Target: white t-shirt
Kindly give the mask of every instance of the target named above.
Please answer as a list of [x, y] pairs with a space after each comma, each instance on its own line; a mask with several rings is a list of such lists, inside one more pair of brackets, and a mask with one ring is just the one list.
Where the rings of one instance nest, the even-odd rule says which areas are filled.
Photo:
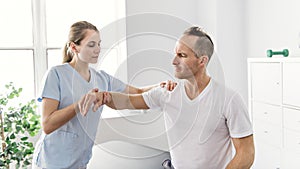
[[172, 163], [176, 169], [221, 169], [225, 168], [232, 158], [232, 149], [231, 138], [240, 138], [251, 135], [253, 132], [247, 109], [242, 99], [239, 94], [231, 90], [211, 79], [207, 86], [195, 99], [191, 100], [186, 94], [184, 85], [184, 81], [180, 81], [175, 89], [171, 92], [168, 91], [159, 87], [153, 89], [148, 92], [142, 94], [147, 106], [151, 108], [161, 108], [164, 114], [166, 129], [172, 161]]

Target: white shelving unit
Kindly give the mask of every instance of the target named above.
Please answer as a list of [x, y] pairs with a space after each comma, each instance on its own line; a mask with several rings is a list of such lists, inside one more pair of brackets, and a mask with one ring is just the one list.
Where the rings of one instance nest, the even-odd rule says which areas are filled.
[[249, 98], [249, 111], [251, 114], [254, 130], [254, 135], [256, 150], [256, 156], [253, 169], [300, 169], [300, 75], [300, 58], [248, 58], [248, 76]]

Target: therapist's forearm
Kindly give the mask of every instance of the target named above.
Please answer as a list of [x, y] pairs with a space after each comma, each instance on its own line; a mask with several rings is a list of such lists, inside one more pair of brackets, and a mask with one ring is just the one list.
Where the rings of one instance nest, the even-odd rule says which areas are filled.
[[[52, 106], [51, 105], [50, 103], [47, 103], [47, 107], [45, 109], [44, 103], [45, 105], [44, 101], [43, 101], [42, 118], [42, 128], [45, 133], [48, 134], [52, 133], [54, 131], [62, 126], [70, 120], [75, 116], [76, 116], [76, 111], [75, 107], [78, 105], [75, 103], [66, 107], [62, 109], [52, 111], [47, 109], [47, 108]], [[46, 100], [47, 99], [44, 99], [42, 100]]]

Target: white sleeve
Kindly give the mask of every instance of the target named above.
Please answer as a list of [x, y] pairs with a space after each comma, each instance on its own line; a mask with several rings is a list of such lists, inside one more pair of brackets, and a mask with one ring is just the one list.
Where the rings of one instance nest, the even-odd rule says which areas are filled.
[[254, 133], [253, 132], [252, 126], [247, 108], [243, 100], [240, 95], [236, 93], [236, 94], [233, 95], [229, 104], [229, 106], [226, 113], [227, 119], [227, 124], [230, 132], [230, 136], [233, 138], [240, 138], [248, 136]]
[[167, 90], [159, 86], [157, 87], [156, 87], [152, 89], [147, 92], [142, 93], [143, 98], [145, 102], [150, 109], [161, 108], [164, 103], [163, 102], [164, 99], [163, 99], [165, 95], [165, 90]]

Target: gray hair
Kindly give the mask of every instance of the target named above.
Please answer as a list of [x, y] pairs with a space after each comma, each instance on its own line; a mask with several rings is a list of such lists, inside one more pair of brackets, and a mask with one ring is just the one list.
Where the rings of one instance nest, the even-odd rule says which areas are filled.
[[202, 28], [195, 26], [194, 26], [185, 30], [183, 34], [186, 35], [190, 35], [199, 37], [194, 46], [195, 53], [197, 57], [203, 56], [204, 55], [208, 56], [209, 59], [209, 61], [214, 51], [214, 45], [209, 35], [204, 32]]

